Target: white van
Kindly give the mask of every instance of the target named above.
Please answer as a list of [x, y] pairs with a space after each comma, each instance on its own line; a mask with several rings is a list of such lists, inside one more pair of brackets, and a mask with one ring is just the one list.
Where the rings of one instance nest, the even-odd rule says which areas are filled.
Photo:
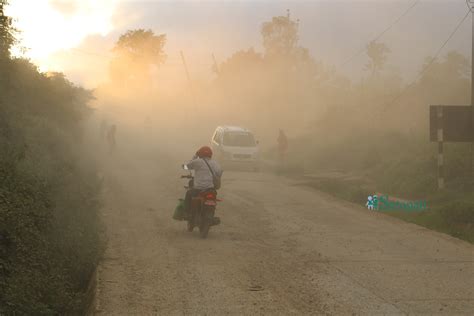
[[231, 126], [218, 126], [215, 131], [212, 138], [211, 144], [215, 157], [220, 164], [228, 167], [234, 165], [247, 166], [256, 171], [259, 169], [259, 165], [260, 155], [258, 145], [258, 141], [256, 141], [253, 133], [249, 130], [241, 127]]

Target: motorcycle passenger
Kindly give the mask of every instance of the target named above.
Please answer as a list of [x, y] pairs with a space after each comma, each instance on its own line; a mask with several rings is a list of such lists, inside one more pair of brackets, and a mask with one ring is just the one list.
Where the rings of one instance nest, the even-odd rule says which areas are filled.
[[191, 207], [192, 198], [198, 196], [202, 192], [210, 190], [216, 190], [220, 188], [215, 186], [215, 179], [219, 182], [223, 172], [217, 161], [211, 159], [213, 154], [211, 147], [206, 146], [202, 146], [196, 153], [192, 160], [185, 164], [189, 170], [194, 170], [194, 182], [193, 187], [187, 190], [185, 198], [185, 212], [186, 216], [189, 216]]

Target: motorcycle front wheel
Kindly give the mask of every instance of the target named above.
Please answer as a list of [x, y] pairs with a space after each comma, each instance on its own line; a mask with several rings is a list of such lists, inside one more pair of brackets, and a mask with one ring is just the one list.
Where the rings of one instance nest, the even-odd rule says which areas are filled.
[[188, 232], [192, 232], [194, 228], [194, 225], [190, 219], [187, 223], [187, 230]]

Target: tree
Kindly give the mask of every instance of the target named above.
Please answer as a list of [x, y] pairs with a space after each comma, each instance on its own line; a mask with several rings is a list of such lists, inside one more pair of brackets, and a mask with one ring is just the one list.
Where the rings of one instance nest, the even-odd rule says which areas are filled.
[[366, 65], [366, 70], [370, 71], [373, 76], [377, 74], [382, 70], [385, 65], [387, 59], [387, 55], [390, 51], [386, 44], [375, 41], [371, 41], [367, 46], [367, 54], [369, 58], [369, 62]]
[[15, 30], [12, 26], [12, 19], [4, 14], [4, 8], [8, 5], [8, 0], [0, 0], [0, 106], [1, 108], [5, 99], [5, 95], [10, 89], [11, 82], [10, 78], [11, 74], [11, 69], [10, 56], [11, 58], [10, 49], [16, 43], [15, 35]]
[[12, 26], [12, 19], [4, 14], [4, 8], [8, 4], [8, 0], [0, 0], [0, 58], [10, 58], [10, 50], [11, 46], [15, 43], [14, 30]]
[[265, 56], [287, 56], [294, 52], [295, 48], [297, 47], [298, 37], [298, 21], [292, 21], [288, 12], [288, 16], [283, 16], [273, 17], [271, 21], [263, 23], [261, 31], [263, 39], [263, 45], [265, 49]]
[[433, 57], [427, 57], [424, 64], [421, 69], [421, 76], [414, 88], [418, 96], [423, 99], [423, 104], [469, 104], [470, 88], [470, 73], [471, 69], [469, 59], [456, 51], [452, 51], [441, 58], [433, 60]]
[[134, 81], [143, 84], [150, 80], [150, 71], [153, 66], [158, 67], [165, 61], [166, 57], [163, 49], [166, 42], [166, 34], [155, 35], [152, 30], [136, 29], [138, 30], [128, 30], [125, 34], [121, 35], [113, 50], [115, 56], [112, 61], [110, 67], [110, 73], [113, 81], [127, 82]]
[[262, 66], [263, 60], [262, 55], [256, 52], [251, 48], [246, 51], [242, 50], [234, 53], [231, 57], [221, 64], [219, 74], [221, 78], [226, 77], [224, 78], [233, 77], [237, 75], [260, 70]]
[[282, 76], [288, 79], [289, 73], [296, 73], [300, 75], [304, 72], [315, 75], [314, 71], [316, 67], [314, 59], [310, 55], [308, 49], [298, 45], [298, 30], [299, 20], [292, 20], [288, 11], [287, 16], [281, 16], [273, 17], [271, 21], [264, 22], [261, 29], [262, 38], [264, 50], [264, 58], [267, 65], [271, 64], [271, 68]]
[[[220, 65], [216, 82], [219, 86], [219, 91], [227, 104], [232, 103], [224, 112], [232, 114], [232, 119], [240, 118], [246, 120], [250, 111], [270, 128], [286, 126], [290, 124], [300, 125], [306, 119], [317, 111], [315, 105], [325, 97], [323, 90], [328, 86], [333, 75], [311, 56], [310, 51], [298, 44], [298, 20], [292, 20], [289, 14], [285, 16], [277, 16], [263, 23], [260, 30], [264, 52], [260, 53], [252, 49], [238, 51]], [[269, 115], [274, 119], [266, 121]]]

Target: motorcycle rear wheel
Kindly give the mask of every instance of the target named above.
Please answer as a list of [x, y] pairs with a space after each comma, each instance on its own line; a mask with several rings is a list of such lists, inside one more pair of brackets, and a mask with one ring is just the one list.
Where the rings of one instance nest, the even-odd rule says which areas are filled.
[[199, 228], [201, 238], [203, 239], [207, 238], [209, 232], [210, 226], [209, 222], [206, 218], [201, 224]]

